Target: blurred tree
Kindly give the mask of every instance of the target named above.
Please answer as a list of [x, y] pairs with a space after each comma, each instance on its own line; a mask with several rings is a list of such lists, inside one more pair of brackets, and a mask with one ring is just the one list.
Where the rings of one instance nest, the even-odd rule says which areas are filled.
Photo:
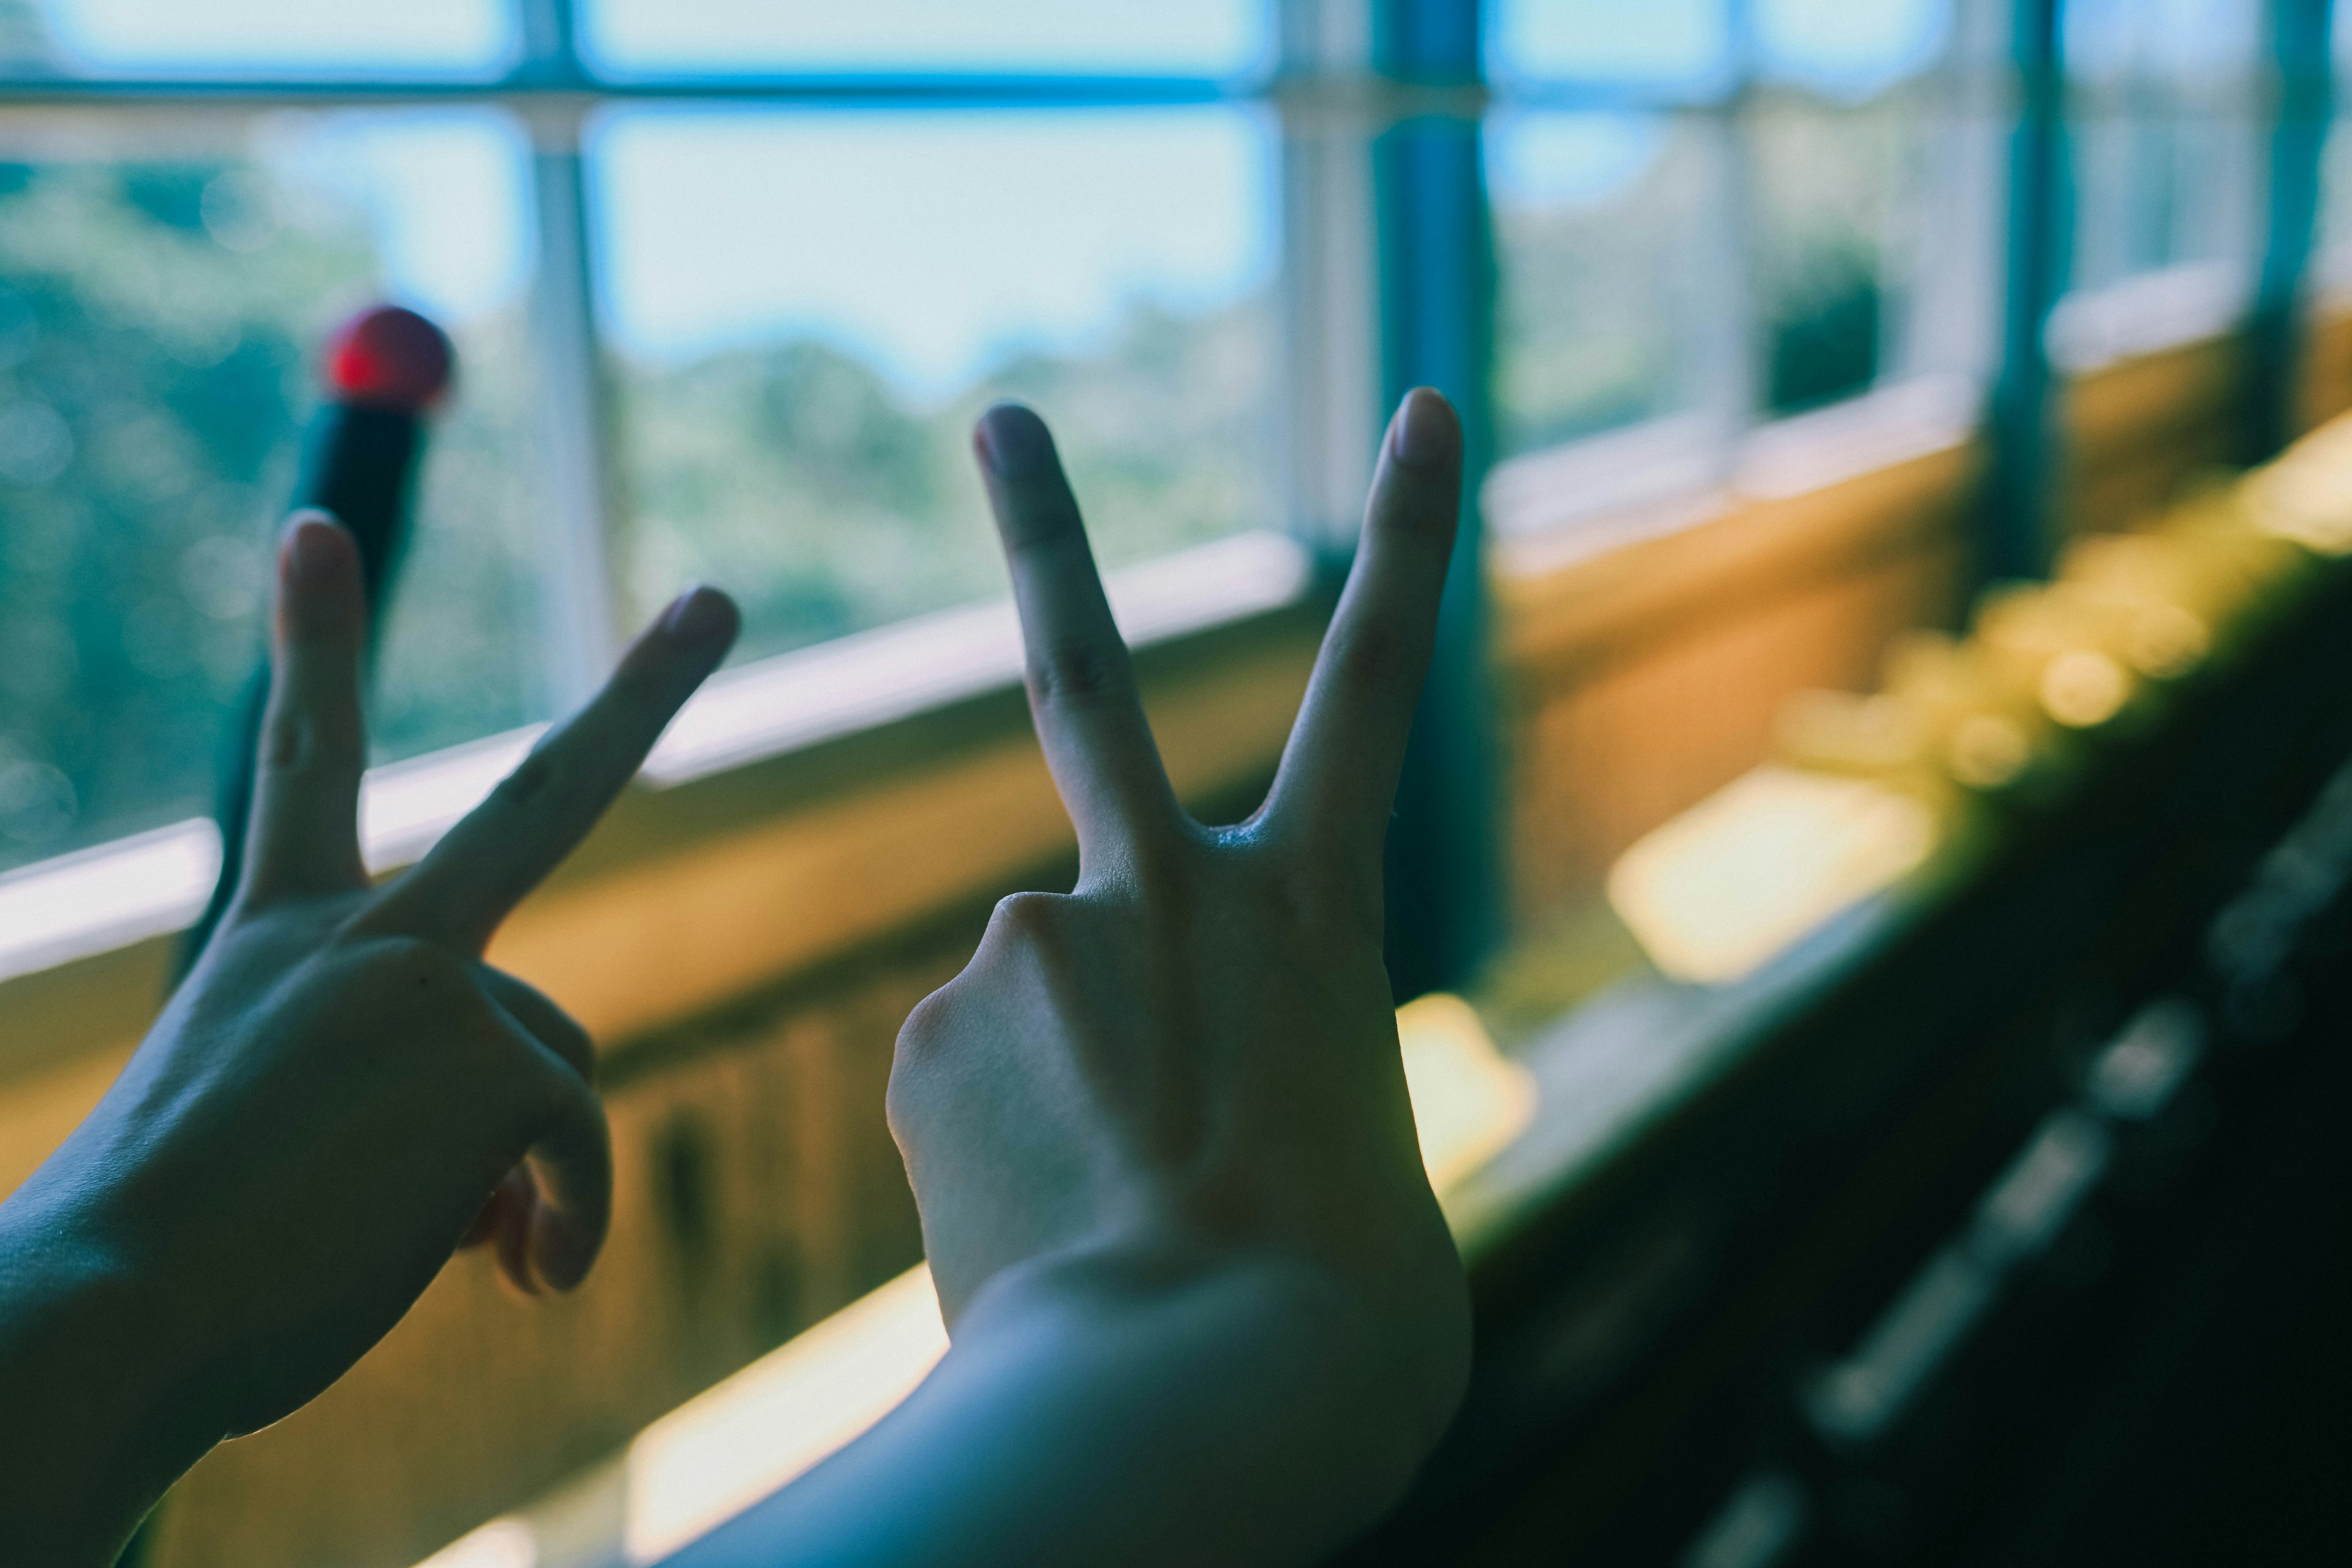
[[1929, 122], [1916, 99], [1895, 92], [1860, 105], [1827, 104], [1797, 90], [1781, 89], [1763, 94], [1749, 121], [1759, 194], [1758, 255], [1767, 408], [1772, 414], [1793, 413], [1867, 391], [1880, 376], [1890, 326], [1918, 240], [1911, 230], [1925, 198]]
[[1767, 327], [1769, 345], [1767, 398], [1770, 412], [1790, 414], [1866, 391], [1877, 378], [1880, 358], [1882, 292], [1874, 253], [1857, 247], [1827, 247], [1808, 256], [1806, 266], [1780, 279]]
[[1270, 301], [1255, 298], [1196, 317], [1135, 301], [1096, 345], [1067, 352], [1023, 351], [939, 407], [915, 407], [870, 365], [836, 347], [805, 339], [732, 350], [683, 364], [625, 367], [625, 420], [634, 504], [629, 576], [639, 607], [649, 607], [688, 577], [703, 576], [738, 591], [748, 614], [742, 658], [768, 654], [1003, 593], [1004, 582], [969, 446], [970, 425], [991, 399], [1018, 395], [1052, 419], [1105, 564], [1126, 564], [1248, 528], [1280, 526], [1272, 416], [1274, 327]]
[[1497, 324], [1497, 397], [1507, 451], [1527, 453], [1687, 407], [1693, 388], [1695, 310], [1690, 296], [1705, 278], [1696, 243], [1712, 181], [1703, 132], [1692, 123], [1664, 132], [1645, 167], [1603, 198], [1543, 205], [1496, 204], [1495, 216], [1499, 277]]
[[[0, 868], [203, 812], [231, 701], [258, 655], [270, 545], [311, 391], [310, 350], [324, 326], [378, 289], [364, 214], [284, 185], [257, 163], [229, 156], [110, 161], [95, 155], [0, 165]], [[435, 446], [406, 595], [388, 626], [377, 738], [386, 752], [402, 754], [535, 717], [529, 585], [525, 401], [518, 331], [493, 321], [460, 343], [467, 385]], [[0, 48], [40, 58], [38, 18], [21, 0], [0, 0]]]
[[[204, 812], [234, 699], [260, 651], [270, 552], [311, 398], [311, 348], [338, 317], [383, 291], [369, 217], [348, 188], [320, 190], [267, 148], [323, 121], [289, 114], [256, 132], [261, 152], [149, 155], [141, 144], [0, 165], [0, 869]], [[982, 381], [938, 405], [917, 406], [857, 356], [806, 338], [729, 350], [678, 365], [626, 367], [624, 395], [634, 517], [624, 524], [627, 587], [642, 615], [692, 576], [737, 589], [750, 613], [744, 656], [779, 651], [1003, 592], [1003, 576], [968, 448], [969, 423], [989, 398], [1022, 395], [1054, 416], [1107, 563], [1122, 564], [1281, 518], [1272, 426], [1276, 331], [1269, 300], [1254, 299], [1192, 318], [1139, 300], [1091, 344], [1013, 352]], [[430, 444], [413, 545], [384, 633], [372, 702], [378, 757], [408, 755], [544, 717], [538, 653], [530, 358], [516, 311], [461, 325], [457, 392]], [[36, 4], [0, 0], [0, 63], [21, 72], [55, 67]]]
[[300, 394], [304, 321], [298, 301], [315, 300], [366, 261], [329, 240], [278, 229], [249, 177], [227, 164], [0, 164], [0, 502], [7, 521], [0, 543], [0, 865], [186, 815], [203, 805], [225, 707], [251, 664], [268, 561], [260, 518], [287, 479], [285, 443]]

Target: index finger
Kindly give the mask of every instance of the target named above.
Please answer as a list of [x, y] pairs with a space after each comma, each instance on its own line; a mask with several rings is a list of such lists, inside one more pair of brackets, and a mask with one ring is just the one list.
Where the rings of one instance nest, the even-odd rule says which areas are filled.
[[698, 587], [679, 598], [630, 649], [604, 687], [590, 703], [544, 740], [484, 803], [450, 829], [415, 868], [380, 894], [369, 915], [369, 923], [478, 953], [506, 915], [577, 845], [635, 773], [675, 713], [718, 664], [734, 639], [740, 620], [733, 603], [714, 589]]
[[1108, 606], [1077, 508], [1045, 424], [1030, 408], [1002, 403], [984, 415], [976, 432], [987, 488], [1013, 582], [1025, 652], [1025, 682], [1035, 729], [1054, 778], [1078, 832], [1082, 863], [1110, 854], [1133, 833], [1175, 818], [1177, 807], [1142, 708], [1129, 656]]
[[1375, 475], [1359, 552], [1326, 636], [1266, 809], [1274, 831], [1377, 865], [1421, 689], [1434, 646], [1439, 607], [1454, 545], [1460, 503], [1463, 442], [1458, 418], [1443, 395], [1424, 387], [1407, 395], [1391, 425]]

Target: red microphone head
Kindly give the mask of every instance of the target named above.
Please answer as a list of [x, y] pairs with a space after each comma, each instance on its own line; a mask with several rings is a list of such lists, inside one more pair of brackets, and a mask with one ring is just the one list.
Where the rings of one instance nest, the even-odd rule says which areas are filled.
[[329, 342], [323, 370], [331, 399], [350, 405], [417, 412], [431, 403], [446, 388], [452, 372], [453, 352], [446, 336], [434, 323], [415, 312], [398, 307], [378, 306], [361, 312], [338, 330]]

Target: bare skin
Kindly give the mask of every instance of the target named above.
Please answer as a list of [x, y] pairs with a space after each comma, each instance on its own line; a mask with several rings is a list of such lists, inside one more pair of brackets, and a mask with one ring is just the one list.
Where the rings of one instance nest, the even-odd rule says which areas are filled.
[[629, 651], [607, 688], [400, 879], [373, 888], [360, 857], [356, 805], [366, 750], [360, 697], [364, 610], [352, 541], [328, 519], [297, 518], [280, 551], [275, 681], [265, 725], [246, 880], [238, 901], [117, 1083], [65, 1146], [0, 1207], [0, 1399], [12, 1437], [0, 1474], [0, 1562], [108, 1565], [163, 1488], [219, 1440], [276, 1421], [320, 1393], [394, 1325], [464, 1239], [494, 1239], [507, 1274], [526, 1290], [567, 1289], [583, 1279], [604, 1239], [610, 1208], [610, 1152], [587, 1036], [542, 994], [480, 962], [499, 921], [585, 835], [735, 636], [734, 606], [708, 589], [686, 596]]
[[[992, 410], [979, 442], [1023, 616], [1036, 729], [1081, 840], [1082, 873], [1072, 893], [1006, 900], [966, 972], [918, 1008], [902, 1033], [888, 1107], [916, 1190], [953, 1348], [916, 1395], [856, 1445], [685, 1554], [697, 1568], [726, 1563], [1294, 1563], [1325, 1553], [1395, 1500], [1450, 1416], [1467, 1371], [1469, 1319], [1460, 1268], [1419, 1162], [1381, 958], [1381, 844], [1434, 626], [1459, 498], [1461, 433], [1443, 400], [1416, 393], [1389, 432], [1358, 558], [1268, 802], [1238, 827], [1206, 828], [1184, 815], [1166, 780], [1049, 436], [1026, 409]], [[292, 528], [282, 557], [278, 657], [244, 896], [119, 1083], [67, 1146], [0, 1209], [0, 1402], [24, 1442], [0, 1466], [0, 1561], [106, 1564], [155, 1495], [220, 1437], [274, 1421], [321, 1391], [394, 1324], [462, 1240], [487, 1234], [525, 1289], [569, 1288], [592, 1264], [609, 1215], [609, 1155], [585, 1038], [548, 1000], [479, 962], [498, 921], [579, 840], [733, 637], [734, 610], [716, 594], [689, 595], [628, 656], [608, 689], [404, 879], [371, 889], [353, 826], [362, 760], [358, 572], [347, 536], [320, 519]]]
[[1382, 958], [1381, 844], [1433, 629], [1459, 503], [1461, 433], [1444, 401], [1425, 391], [1408, 399], [1386, 441], [1359, 555], [1268, 801], [1247, 823], [1212, 829], [1181, 811], [1162, 768], [1050, 437], [1034, 413], [1001, 406], [983, 419], [977, 445], [1019, 599], [1036, 730], [1081, 843], [1074, 891], [1006, 899], [966, 971], [915, 1010], [901, 1034], [889, 1099], [953, 1345], [908, 1404], [839, 1456], [676, 1560], [684, 1568], [793, 1563], [1290, 1563], [1324, 1554], [1392, 1503], [1450, 1417], [1467, 1372], [1469, 1321], [1461, 1268], [1420, 1164]]

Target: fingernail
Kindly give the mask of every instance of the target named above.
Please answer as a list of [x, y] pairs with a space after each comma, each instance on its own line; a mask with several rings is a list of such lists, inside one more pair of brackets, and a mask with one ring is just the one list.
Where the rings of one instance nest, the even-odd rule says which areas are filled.
[[288, 525], [286, 544], [289, 577], [297, 585], [310, 587], [323, 582], [339, 569], [343, 552], [342, 530], [327, 513], [312, 510], [296, 514]]
[[1392, 425], [1391, 441], [1392, 453], [1399, 461], [1415, 467], [1434, 467], [1453, 460], [1459, 450], [1459, 426], [1449, 404], [1435, 391], [1423, 387], [1410, 392], [1401, 405]]
[[660, 634], [668, 639], [691, 645], [701, 645], [724, 635], [730, 637], [735, 616], [732, 603], [726, 595], [708, 586], [698, 584], [678, 596], [667, 608], [657, 624]]
[[1052, 438], [1042, 418], [1024, 405], [1002, 402], [986, 411], [978, 426], [979, 442], [984, 460], [998, 477], [1007, 479], [1023, 479], [1045, 470], [1055, 458]]

